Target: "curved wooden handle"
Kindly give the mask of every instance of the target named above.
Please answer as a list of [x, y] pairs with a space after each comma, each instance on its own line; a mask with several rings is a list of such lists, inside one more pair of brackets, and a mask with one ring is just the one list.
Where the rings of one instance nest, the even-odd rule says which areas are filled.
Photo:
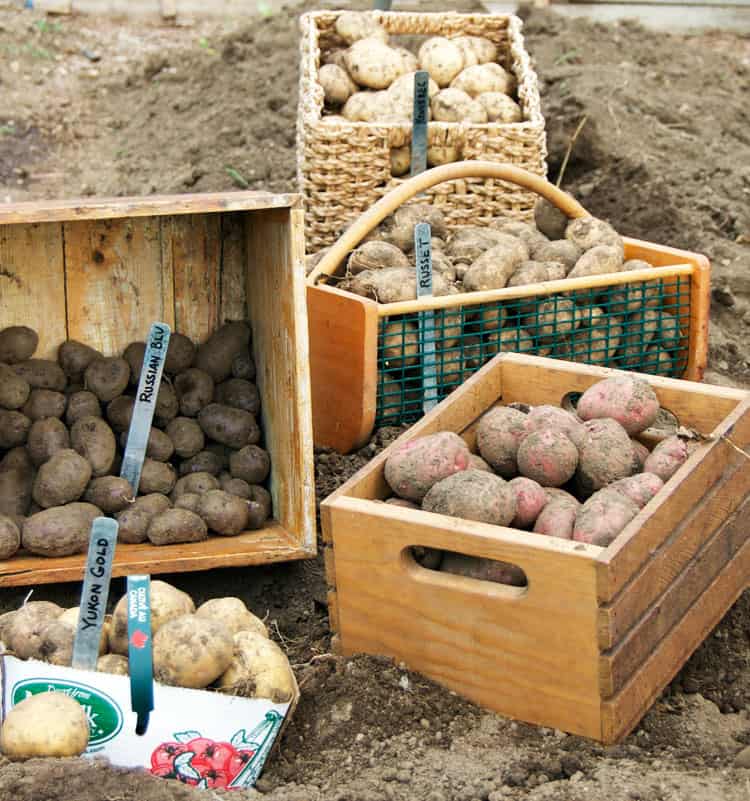
[[435, 167], [409, 179], [388, 193], [357, 219], [351, 227], [345, 231], [307, 277], [308, 284], [315, 284], [320, 277], [333, 275], [345, 256], [353, 249], [384, 219], [409, 199], [431, 187], [444, 181], [467, 178], [493, 178], [513, 183], [535, 192], [546, 199], [571, 218], [589, 216], [587, 211], [573, 198], [540, 176], [518, 167], [508, 164], [484, 161], [463, 161]]

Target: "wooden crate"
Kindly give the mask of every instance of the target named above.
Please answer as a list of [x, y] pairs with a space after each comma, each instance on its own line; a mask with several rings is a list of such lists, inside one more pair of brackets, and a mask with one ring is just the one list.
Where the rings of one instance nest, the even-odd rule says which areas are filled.
[[[58, 345], [68, 337], [90, 344], [108, 355], [119, 354], [130, 341], [145, 339], [152, 321], [160, 321], [200, 342], [226, 319], [250, 319], [261, 404], [261, 422], [272, 465], [270, 479], [274, 518], [259, 531], [249, 531], [235, 537], [212, 537], [204, 542], [156, 547], [149, 544], [118, 544], [113, 575], [190, 571], [309, 558], [316, 554], [315, 507], [304, 273], [303, 214], [298, 196], [245, 192], [19, 204], [0, 206], [0, 328], [18, 323], [31, 326], [41, 334], [36, 356], [55, 359]], [[60, 558], [37, 557], [22, 553], [0, 564], [0, 586], [81, 580], [86, 554]]]
[[[383, 504], [390, 492], [384, 478], [384, 462], [399, 442], [442, 430], [458, 431], [473, 446], [476, 420], [493, 405], [515, 402], [558, 404], [568, 392], [581, 392], [612, 370], [508, 353], [498, 356], [321, 504], [329, 587], [329, 605], [336, 650], [348, 654], [362, 652], [393, 657], [476, 702], [508, 716], [611, 743], [630, 732], [662, 690], [750, 582], [750, 460], [750, 392], [642, 375], [654, 388], [663, 407], [709, 438], [609, 547], [605, 548]], [[527, 588], [511, 587], [424, 569], [413, 560], [408, 549], [416, 544], [515, 563], [527, 573]]]

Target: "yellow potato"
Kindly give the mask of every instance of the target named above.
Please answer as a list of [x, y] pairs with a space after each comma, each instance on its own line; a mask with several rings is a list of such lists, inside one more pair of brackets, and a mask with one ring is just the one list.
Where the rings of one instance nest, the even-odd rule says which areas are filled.
[[361, 39], [374, 38], [384, 42], [388, 41], [388, 32], [367, 12], [343, 11], [337, 18], [334, 26], [337, 34], [349, 45]]
[[373, 38], [366, 38], [354, 42], [347, 52], [345, 59], [348, 73], [355, 82], [361, 86], [370, 88], [383, 90], [390, 86], [403, 72], [405, 66], [402, 56], [380, 40]]
[[515, 81], [512, 75], [503, 69], [499, 64], [488, 63], [469, 67], [460, 72], [450, 83], [451, 88], [461, 89], [473, 98], [477, 97], [481, 94], [489, 92], [499, 92], [511, 95], [515, 87]]
[[483, 106], [461, 90], [446, 88], [438, 92], [431, 100], [431, 106], [432, 116], [435, 121], [450, 122], [468, 122], [478, 124], [486, 123], [489, 117]]
[[223, 623], [231, 632], [233, 636], [240, 631], [254, 631], [268, 638], [268, 632], [264, 622], [250, 611], [241, 599], [234, 597], [212, 598], [199, 606], [195, 613], [197, 617], [213, 620]]
[[444, 37], [431, 37], [420, 48], [418, 58], [421, 69], [426, 70], [440, 87], [448, 86], [455, 77], [460, 73], [464, 66], [464, 59], [460, 48], [451, 40]]
[[83, 754], [89, 743], [89, 725], [85, 709], [75, 700], [62, 692], [46, 692], [27, 697], [11, 709], [4, 720], [0, 734], [0, 746], [4, 755], [11, 760], [38, 757], [71, 757]]
[[218, 680], [216, 685], [220, 691], [235, 695], [268, 699], [275, 703], [284, 703], [290, 701], [296, 693], [296, 683], [289, 661], [278, 645], [254, 631], [242, 631], [234, 635], [234, 650], [231, 663]]
[[428, 146], [427, 155], [427, 162], [428, 166], [439, 166], [443, 164], [452, 163], [460, 160], [460, 151], [458, 147], [434, 145]]
[[478, 103], [482, 105], [490, 122], [511, 123], [522, 121], [523, 116], [521, 108], [511, 97], [501, 92], [485, 92], [478, 95], [476, 99]]
[[319, 81], [324, 91], [325, 103], [331, 106], [338, 106], [342, 105], [347, 101], [349, 97], [357, 91], [357, 86], [352, 80], [346, 71], [340, 67], [334, 64], [326, 64], [320, 68], [318, 76]]
[[398, 177], [404, 175], [410, 171], [411, 161], [411, 149], [409, 145], [398, 148], [391, 148], [390, 152], [391, 170], [391, 175]]

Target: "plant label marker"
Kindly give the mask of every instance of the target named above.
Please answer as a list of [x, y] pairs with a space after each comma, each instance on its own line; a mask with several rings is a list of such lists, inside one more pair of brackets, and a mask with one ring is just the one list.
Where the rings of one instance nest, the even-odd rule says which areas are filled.
[[128, 652], [132, 710], [137, 714], [136, 734], [140, 735], [144, 734], [148, 726], [150, 711], [154, 708], [153, 695], [153, 667], [151, 626], [150, 577], [146, 575], [135, 575], [127, 577], [128, 641]]
[[121, 467], [120, 476], [127, 479], [131, 485], [134, 496], [137, 494], [143, 462], [145, 458], [149, 436], [168, 347], [171, 331], [167, 324], [159, 322], [152, 325], [148, 336], [141, 374]]
[[[435, 339], [435, 322], [434, 311], [419, 312], [419, 337], [422, 357], [423, 412], [427, 412], [437, 404], [436, 358]], [[417, 298], [428, 298], [433, 296], [433, 274], [431, 252], [431, 226], [427, 223], [419, 223], [415, 226], [414, 235], [416, 262], [416, 274]]]
[[373, 5], [373, 9], [378, 10], [386, 11], [390, 11], [392, 4], [391, 0], [374, 0]]
[[429, 93], [429, 75], [427, 71], [421, 70], [414, 73], [414, 95], [412, 129], [411, 158], [411, 176], [417, 175], [425, 170], [427, 166], [427, 132]]
[[118, 525], [116, 520], [104, 517], [97, 517], [93, 522], [89, 542], [89, 546], [81, 596], [79, 617], [75, 635], [71, 667], [84, 670], [95, 670], [98, 657], [102, 626], [104, 621], [111, 577], [112, 564], [117, 540]]

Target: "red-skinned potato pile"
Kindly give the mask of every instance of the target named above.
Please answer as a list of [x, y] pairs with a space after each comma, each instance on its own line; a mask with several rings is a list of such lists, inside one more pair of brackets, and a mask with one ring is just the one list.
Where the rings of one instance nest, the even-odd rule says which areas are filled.
[[[618, 374], [594, 384], [579, 398], [575, 413], [550, 405], [535, 406], [493, 407], [480, 418], [476, 431], [477, 455], [472, 454], [463, 439], [451, 432], [441, 432], [403, 443], [385, 462], [385, 479], [395, 494], [388, 502], [405, 499], [427, 511], [526, 530], [535, 536], [552, 536], [607, 547], [688, 458], [692, 444], [676, 434], [663, 440], [651, 451], [635, 438], [654, 424], [661, 407], [649, 383], [634, 375]], [[436, 569], [435, 553], [430, 552], [430, 567]], [[443, 556], [442, 569], [454, 572]], [[423, 553], [414, 551], [416, 560], [422, 562]]]

